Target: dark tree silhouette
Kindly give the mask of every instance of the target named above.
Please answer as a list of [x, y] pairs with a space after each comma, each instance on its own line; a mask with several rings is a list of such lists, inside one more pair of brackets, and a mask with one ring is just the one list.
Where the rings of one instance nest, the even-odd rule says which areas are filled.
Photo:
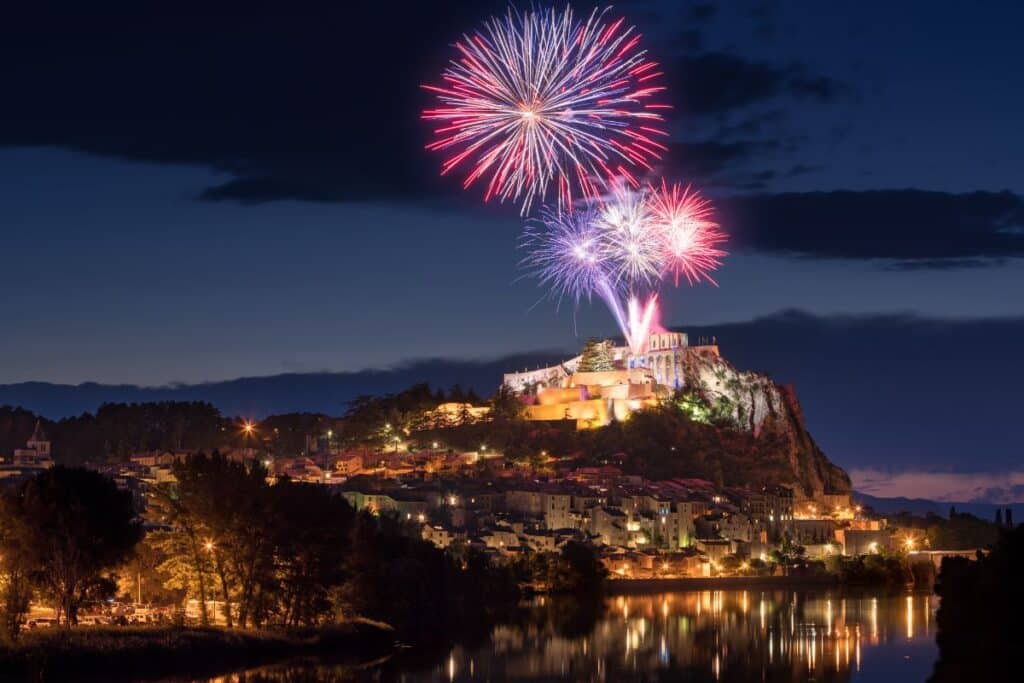
[[944, 559], [935, 591], [942, 599], [937, 615], [939, 656], [930, 680], [935, 683], [971, 680], [980, 677], [987, 681], [1003, 681], [1018, 680], [1015, 648], [1018, 642], [1016, 626], [1024, 606], [1024, 589], [1020, 581], [1024, 567], [1024, 528], [1019, 527], [1011, 531], [1005, 532], [990, 553], [973, 561], [957, 557]]
[[30, 478], [14, 492], [6, 495], [3, 506], [6, 532], [2, 541], [5, 547], [9, 545], [20, 553], [33, 583], [57, 605], [59, 617], [68, 628], [76, 623], [79, 606], [103, 581], [103, 573], [125, 560], [141, 537], [141, 528], [136, 520], [130, 493], [119, 490], [111, 479], [88, 470], [58, 466]]

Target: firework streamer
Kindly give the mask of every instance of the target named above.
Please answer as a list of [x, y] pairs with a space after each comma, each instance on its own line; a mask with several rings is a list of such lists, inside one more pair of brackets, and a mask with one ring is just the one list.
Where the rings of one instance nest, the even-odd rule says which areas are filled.
[[561, 212], [546, 206], [539, 221], [528, 223], [524, 244], [529, 253], [522, 262], [557, 301], [570, 297], [576, 305], [597, 295], [607, 306], [634, 356], [643, 353], [658, 312], [658, 290], [662, 280], [672, 274], [677, 287], [681, 277], [692, 285], [702, 280], [714, 283], [711, 272], [719, 266], [726, 252], [719, 247], [726, 237], [714, 220], [710, 203], [689, 186], [669, 185], [663, 181], [658, 186], [650, 185], [639, 191], [619, 182], [607, 187], [599, 199], [583, 203], [571, 212]]
[[662, 73], [640, 47], [640, 35], [622, 19], [608, 20], [609, 9], [593, 11], [584, 21], [577, 19], [568, 5], [564, 10], [537, 9], [521, 12], [511, 9], [505, 16], [487, 21], [480, 30], [455, 43], [457, 57], [450, 62], [439, 85], [422, 86], [436, 96], [440, 106], [424, 110], [421, 117], [439, 124], [427, 149], [445, 154], [441, 175], [465, 168], [464, 188], [479, 181], [485, 185], [484, 198], [520, 203], [523, 216], [536, 201], [551, 198], [557, 212], [570, 207], [576, 199], [598, 197], [601, 179], [624, 177], [635, 180], [636, 170], [650, 170], [651, 162], [667, 150], [661, 112], [669, 106], [656, 101], [665, 88], [657, 83]]
[[711, 203], [688, 185], [684, 187], [678, 183], [669, 187], [663, 179], [659, 187], [649, 186], [648, 195], [648, 208], [650, 221], [661, 242], [662, 266], [664, 274], [672, 273], [677, 288], [681, 274], [691, 286], [702, 279], [717, 286], [710, 273], [719, 267], [727, 253], [718, 246], [726, 241], [726, 236], [714, 220]]

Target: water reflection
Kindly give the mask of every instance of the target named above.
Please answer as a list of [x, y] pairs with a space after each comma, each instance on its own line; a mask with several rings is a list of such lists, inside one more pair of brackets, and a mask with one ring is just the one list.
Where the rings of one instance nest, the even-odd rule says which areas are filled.
[[935, 657], [932, 611], [937, 605], [932, 595], [856, 595], [749, 590], [684, 592], [611, 598], [595, 608], [584, 609], [567, 601], [540, 598], [525, 606], [514, 619], [494, 627], [484, 645], [456, 646], [436, 660], [421, 663], [399, 656], [383, 664], [361, 670], [302, 663], [233, 675], [219, 681], [302, 681], [373, 680], [417, 683], [422, 681], [523, 680], [539, 681], [560, 679], [603, 681], [662, 680], [729, 681], [905, 681], [926, 679]]

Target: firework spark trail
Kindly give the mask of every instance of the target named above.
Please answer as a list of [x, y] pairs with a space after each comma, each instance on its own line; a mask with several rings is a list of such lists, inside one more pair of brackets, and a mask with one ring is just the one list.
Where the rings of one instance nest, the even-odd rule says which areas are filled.
[[561, 212], [546, 206], [540, 220], [529, 223], [523, 244], [529, 252], [523, 263], [557, 301], [569, 296], [577, 304], [596, 295], [606, 303], [634, 356], [644, 351], [658, 307], [657, 287], [662, 279], [672, 272], [677, 287], [681, 275], [692, 285], [703, 279], [715, 284], [710, 273], [719, 266], [726, 252], [718, 247], [727, 238], [712, 217], [712, 205], [689, 186], [662, 184], [635, 190], [620, 182], [605, 185], [600, 200], [582, 202], [573, 212]]
[[611, 273], [616, 283], [623, 283], [627, 289], [654, 285], [661, 277], [665, 262], [662, 236], [649, 211], [648, 200], [645, 190], [633, 190], [620, 180], [611, 185], [608, 194], [602, 198], [602, 205], [597, 217], [597, 226], [601, 231], [601, 248], [606, 260], [613, 265]]
[[609, 257], [610, 251], [602, 245], [607, 233], [598, 227], [599, 212], [596, 208], [583, 206], [572, 212], [558, 212], [546, 206], [542, 211], [540, 220], [528, 222], [522, 243], [528, 254], [521, 262], [538, 281], [549, 289], [549, 295], [559, 303], [567, 297], [577, 304], [584, 299], [591, 300], [595, 295], [604, 301], [624, 334], [629, 328], [628, 316], [622, 305], [624, 293], [614, 277], [614, 265]]
[[638, 355], [646, 349], [646, 345], [657, 308], [657, 293], [651, 294], [642, 308], [639, 299], [635, 296], [630, 297], [628, 303], [628, 320], [625, 335], [627, 344], [634, 355]]
[[691, 285], [703, 279], [717, 286], [710, 273], [719, 267], [727, 253], [718, 246], [726, 241], [726, 235], [712, 218], [713, 211], [711, 203], [690, 187], [675, 183], [670, 188], [663, 179], [659, 187], [650, 186], [648, 191], [650, 219], [656, 232], [660, 235], [663, 258], [663, 273], [673, 273], [676, 287], [681, 274]]
[[602, 245], [602, 235], [596, 224], [597, 211], [591, 208], [583, 207], [571, 212], [558, 212], [548, 206], [542, 210], [540, 220], [528, 223], [522, 243], [529, 253], [522, 262], [538, 280], [540, 284], [549, 287], [551, 296], [558, 301], [568, 297], [578, 304], [585, 297], [588, 301], [595, 293], [606, 299], [612, 296], [610, 262]]
[[568, 5], [562, 13], [552, 9], [518, 12], [510, 9], [506, 17], [490, 19], [480, 31], [455, 44], [459, 55], [444, 72], [442, 85], [423, 86], [436, 95], [442, 106], [423, 111], [423, 119], [442, 122], [427, 150], [450, 153], [442, 165], [442, 175], [468, 163], [469, 169], [462, 184], [467, 188], [479, 179], [486, 184], [485, 197], [521, 202], [521, 212], [526, 215], [536, 199], [544, 200], [554, 184], [556, 210], [569, 209], [577, 198], [598, 197], [598, 180], [621, 176], [635, 178], [629, 170], [638, 166], [650, 170], [652, 160], [668, 149], [659, 139], [668, 135], [660, 126], [662, 105], [654, 100], [665, 89], [656, 82], [662, 74], [639, 47], [640, 36], [620, 19], [610, 24], [605, 18], [608, 10], [594, 10], [586, 21], [577, 21]]

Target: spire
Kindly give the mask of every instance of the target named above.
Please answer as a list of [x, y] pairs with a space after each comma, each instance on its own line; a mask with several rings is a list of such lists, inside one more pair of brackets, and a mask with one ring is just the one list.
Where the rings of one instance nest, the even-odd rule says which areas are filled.
[[41, 419], [37, 419], [34, 430], [32, 436], [29, 441], [29, 443], [38, 442], [44, 442], [48, 440], [41, 424]]

